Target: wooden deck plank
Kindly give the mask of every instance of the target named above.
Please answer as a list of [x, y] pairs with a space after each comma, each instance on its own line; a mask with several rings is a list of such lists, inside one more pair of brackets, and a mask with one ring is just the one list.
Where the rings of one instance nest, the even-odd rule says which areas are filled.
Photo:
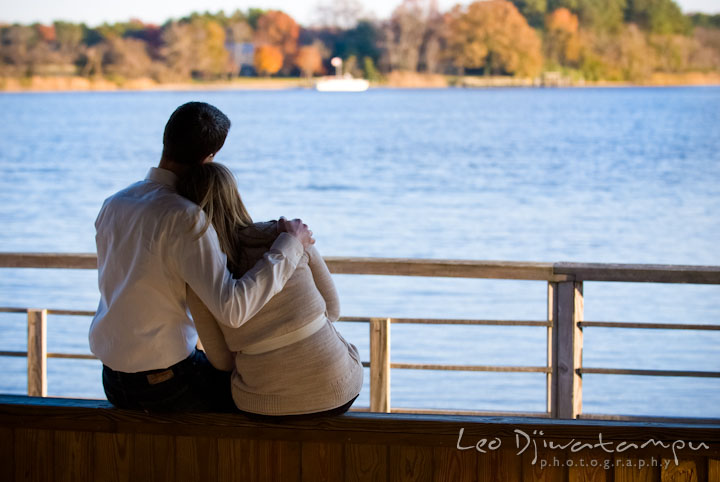
[[302, 482], [332, 482], [343, 480], [344, 470], [344, 462], [343, 445], [336, 443], [324, 443], [308, 442], [302, 444], [301, 450], [302, 476]]
[[707, 477], [708, 482], [713, 482], [720, 481], [720, 459], [714, 459], [710, 458], [712, 459], [708, 459], [708, 479]]
[[[632, 457], [614, 457], [614, 482], [660, 482], [660, 467], [652, 465], [651, 461], [642, 458]], [[640, 460], [648, 466], [640, 467]]]
[[258, 482], [299, 482], [301, 479], [301, 460], [300, 443], [298, 442], [271, 440], [262, 440], [257, 443], [258, 450], [257, 454], [258, 466]]
[[431, 482], [433, 473], [433, 449], [429, 447], [405, 446], [391, 446], [389, 462], [390, 470], [390, 482]]
[[708, 480], [704, 470], [702, 470], [703, 467], [694, 460], [679, 460], [676, 466], [674, 459], [662, 459], [661, 476], [661, 482], [702, 482]]
[[256, 440], [223, 438], [218, 440], [218, 480], [222, 482], [233, 482], [240, 481], [255, 482], [259, 481], [258, 468], [258, 443]]
[[175, 438], [175, 470], [176, 480], [180, 482], [186, 481], [191, 482], [195, 482], [201, 480], [209, 482], [215, 482], [218, 478], [218, 449], [216, 440], [208, 437], [201, 437], [179, 436]]
[[14, 431], [15, 447], [15, 482], [25, 481], [30, 482], [53, 481], [55, 477], [55, 465], [53, 445], [54, 441], [54, 431], [28, 428], [19, 428]]
[[15, 452], [14, 447], [15, 443], [14, 438], [14, 431], [10, 428], [4, 427], [0, 427], [0, 480], [9, 481], [14, 479]]
[[[569, 458], [572, 462], [568, 469], [568, 482], [612, 482], [612, 471], [610, 454], [597, 450], [588, 450], [581, 453], [573, 453], [569, 454]], [[604, 465], [607, 460], [607, 467]]]
[[462, 451], [455, 448], [437, 447], [433, 449], [433, 482], [444, 482], [448, 481], [457, 482], [476, 482], [478, 478], [477, 462], [478, 454], [477, 450], [467, 451]]
[[521, 458], [512, 448], [503, 448], [498, 450], [489, 451], [483, 454], [479, 454], [477, 461], [479, 482], [515, 482], [520, 481], [522, 475]]
[[93, 474], [94, 454], [92, 447], [93, 434], [89, 432], [57, 431], [54, 434], [54, 456], [56, 461], [64, 461], [56, 465], [56, 481], [61, 482], [81, 482], [94, 480]]
[[175, 441], [173, 437], [165, 435], [152, 435], [139, 433], [134, 435], [135, 440], [131, 468], [131, 480], [147, 480], [147, 482], [173, 482], [175, 479]]
[[366, 444], [348, 444], [345, 448], [345, 469], [344, 480], [348, 482], [387, 482], [388, 478], [388, 447], [384, 445]]
[[525, 482], [554, 482], [567, 480], [568, 469], [567, 464], [568, 456], [566, 452], [562, 450], [540, 450], [539, 448], [536, 456], [531, 446], [518, 457], [518, 464], [522, 456], [522, 480]]
[[99, 432], [94, 434], [94, 475], [93, 479], [97, 481], [116, 482], [133, 482], [130, 477], [131, 469], [131, 461], [133, 450], [134, 436], [130, 434], [118, 433], [107, 433]]

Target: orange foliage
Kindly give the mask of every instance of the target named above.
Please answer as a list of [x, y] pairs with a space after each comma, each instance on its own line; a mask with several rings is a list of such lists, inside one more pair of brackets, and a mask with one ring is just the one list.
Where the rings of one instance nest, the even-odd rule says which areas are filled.
[[254, 55], [254, 64], [257, 74], [269, 76], [279, 71], [283, 64], [283, 54], [277, 47], [270, 45], [264, 45], [256, 48]]
[[295, 58], [295, 64], [303, 73], [306, 77], [310, 77], [315, 73], [320, 73], [323, 71], [322, 60], [322, 56], [320, 50], [316, 47], [311, 45], [309, 46], [304, 46], [300, 48]]
[[56, 39], [56, 33], [54, 25], [50, 25], [48, 26], [40, 24], [36, 24], [35, 28], [39, 36], [46, 42], [54, 42]]
[[504, 0], [474, 1], [465, 10], [458, 5], [447, 15], [448, 51], [455, 64], [462, 68], [483, 68], [485, 72], [493, 74], [502, 73], [533, 77], [539, 73], [542, 65], [541, 42], [536, 32], [512, 3]]
[[255, 41], [256, 45], [262, 45], [267, 44], [272, 45], [280, 49], [281, 53], [286, 56], [292, 56], [297, 50], [297, 41], [299, 34], [299, 27], [293, 18], [281, 11], [270, 10], [257, 19], [257, 27], [255, 33]]
[[547, 32], [545, 44], [546, 55], [550, 59], [564, 65], [570, 65], [575, 63], [579, 60], [581, 47], [580, 39], [578, 31], [578, 17], [565, 8], [558, 8], [546, 17], [546, 28]]
[[548, 31], [553, 30], [560, 30], [572, 33], [577, 33], [578, 29], [578, 17], [570, 12], [568, 9], [563, 7], [555, 10], [546, 17], [546, 28]]

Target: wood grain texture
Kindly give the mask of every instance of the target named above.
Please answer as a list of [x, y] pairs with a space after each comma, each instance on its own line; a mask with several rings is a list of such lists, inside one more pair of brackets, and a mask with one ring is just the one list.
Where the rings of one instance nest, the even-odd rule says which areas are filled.
[[344, 480], [348, 482], [386, 482], [388, 479], [388, 447], [384, 445], [364, 444], [347, 444], [345, 448], [345, 469]]
[[94, 452], [92, 446], [93, 434], [88, 432], [56, 431], [54, 434], [54, 455], [56, 463], [56, 481], [61, 482], [89, 482], [94, 480], [93, 468], [94, 462]]
[[437, 447], [433, 449], [433, 482], [476, 482], [478, 479], [477, 459], [479, 454], [476, 450], [461, 451], [456, 448], [447, 448]]
[[397, 446], [392, 446], [390, 449], [390, 457], [389, 461], [390, 473], [390, 481], [395, 482], [431, 482], [433, 479], [433, 449], [429, 447]]
[[38, 310], [30, 309], [27, 314], [27, 325], [28, 329], [27, 346], [27, 377], [28, 395], [38, 397], [43, 397], [47, 396], [47, 310]]
[[0, 480], [5, 481], [13, 480], [14, 476], [14, 463], [15, 454], [14, 445], [15, 443], [13, 430], [9, 428], [0, 427]]
[[707, 480], [706, 473], [703, 469], [702, 464], [698, 464], [695, 460], [679, 460], [676, 465], [674, 459], [663, 459], [661, 471], [661, 482], [702, 482]]
[[93, 462], [94, 474], [93, 478], [95, 481], [118, 482], [133, 482], [130, 477], [131, 471], [131, 465], [134, 448], [134, 437], [132, 434], [116, 433], [105, 433], [99, 432], [94, 434], [94, 464]]
[[53, 446], [54, 442], [54, 434], [53, 430], [27, 429], [20, 428], [14, 431], [15, 447], [15, 482], [25, 481], [29, 482], [50, 481], [55, 480], [55, 463]]
[[255, 482], [259, 481], [258, 462], [258, 443], [256, 440], [223, 438], [218, 440], [218, 480], [224, 482], [231, 482], [240, 481]]
[[369, 326], [370, 334], [370, 409], [373, 412], [390, 412], [390, 378], [391, 374], [390, 365], [390, 319], [382, 319], [372, 318]]
[[508, 448], [504, 448], [479, 455], [477, 459], [478, 473], [478, 482], [517, 482], [521, 480], [522, 474], [522, 460], [521, 456], [517, 454], [515, 450]]
[[720, 459], [708, 459], [708, 479], [707, 477], [708, 482], [720, 482]]
[[139, 433], [135, 435], [131, 468], [131, 480], [145, 480], [148, 482], [170, 482], [175, 480], [175, 441], [172, 436], [162, 435], [154, 435]]
[[670, 283], [720, 284], [720, 266], [653, 265], [645, 264], [616, 264], [594, 263], [555, 263], [553, 267], [554, 274], [559, 275], [563, 274], [570, 275], [576, 280], [599, 281], [642, 282]]
[[[658, 482], [660, 479], [660, 466], [652, 466], [652, 460], [643, 459], [632, 457], [614, 457], [614, 482]], [[641, 459], [646, 466], [640, 467]]]
[[278, 441], [262, 440], [257, 442], [258, 482], [292, 482], [301, 480], [301, 460], [300, 443], [296, 442]]
[[518, 457], [518, 463], [521, 456], [522, 472], [522, 480], [525, 482], [550, 482], [563, 481], [567, 479], [568, 470], [567, 465], [567, 453], [562, 450], [538, 450], [537, 457], [531, 446]]
[[218, 478], [218, 447], [216, 439], [208, 437], [201, 437], [179, 436], [175, 438], [175, 479], [180, 482], [186, 481], [193, 482], [201, 480], [209, 482], [215, 482]]
[[302, 482], [331, 482], [343, 480], [344, 472], [344, 460], [343, 445], [335, 443], [320, 443], [308, 442], [302, 444], [301, 451], [302, 477]]
[[605, 452], [596, 450], [587, 450], [577, 453], [570, 453], [568, 456], [572, 462], [568, 468], [568, 482], [612, 482], [612, 466], [610, 465], [612, 461], [611, 455]]

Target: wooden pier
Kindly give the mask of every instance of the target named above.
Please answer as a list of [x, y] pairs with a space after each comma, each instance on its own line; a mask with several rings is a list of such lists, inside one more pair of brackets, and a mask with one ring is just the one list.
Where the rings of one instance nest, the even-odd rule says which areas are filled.
[[[604, 282], [720, 284], [720, 266], [689, 266], [354, 258], [326, 258], [332, 273], [378, 275], [530, 280], [547, 283], [547, 312], [536, 320], [474, 320], [383, 318], [345, 318], [340, 320], [369, 324], [370, 344], [370, 406], [333, 419], [275, 425], [252, 422], [239, 415], [200, 414], [150, 415], [111, 408], [106, 402], [42, 398], [47, 395], [46, 358], [93, 359], [91, 354], [47, 353], [47, 315], [93, 315], [92, 311], [51, 308], [0, 307], [0, 311], [28, 314], [28, 351], [3, 351], [0, 356], [28, 357], [28, 397], [0, 395], [0, 480], [233, 480], [328, 481], [361, 480], [384, 481], [581, 481], [657, 481], [684, 480], [720, 482], [720, 420], [628, 417], [621, 414], [589, 414], [582, 411], [582, 376], [587, 373], [668, 377], [720, 377], [720, 372], [589, 367], [583, 365], [583, 331], [597, 327], [718, 331], [720, 325], [590, 321], [583, 318], [583, 282]], [[544, 373], [546, 378], [546, 411], [537, 413], [508, 413], [481, 411], [435, 411], [391, 406], [390, 369], [453, 370]], [[389, 340], [393, 323], [493, 326], [533, 326], [546, 330], [547, 362], [541, 367], [392, 363]], [[0, 253], [0, 268], [97, 269], [94, 254]], [[539, 447], [537, 459], [530, 448], [518, 451], [525, 438]]]

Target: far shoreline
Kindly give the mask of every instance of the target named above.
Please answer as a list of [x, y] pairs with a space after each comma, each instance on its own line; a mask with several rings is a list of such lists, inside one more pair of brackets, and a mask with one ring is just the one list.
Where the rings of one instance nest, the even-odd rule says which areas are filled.
[[[34, 76], [30, 78], [0, 78], [0, 93], [63, 93], [86, 92], [127, 92], [256, 91], [270, 91], [303, 89], [312, 90], [316, 79], [309, 79], [293, 77], [257, 78], [251, 77], [222, 81], [196, 81], [160, 83], [148, 78], [115, 81], [105, 78], [90, 78], [77, 76], [51, 77]], [[544, 78], [536, 79], [509, 77], [449, 76], [403, 72], [391, 72], [384, 81], [371, 83], [370, 89], [484, 89], [507, 88], [610, 88], [720, 86], [720, 73], [691, 72], [678, 74], [657, 73], [646, 79], [637, 82], [600, 80], [596, 81], [573, 80], [566, 78]]]

